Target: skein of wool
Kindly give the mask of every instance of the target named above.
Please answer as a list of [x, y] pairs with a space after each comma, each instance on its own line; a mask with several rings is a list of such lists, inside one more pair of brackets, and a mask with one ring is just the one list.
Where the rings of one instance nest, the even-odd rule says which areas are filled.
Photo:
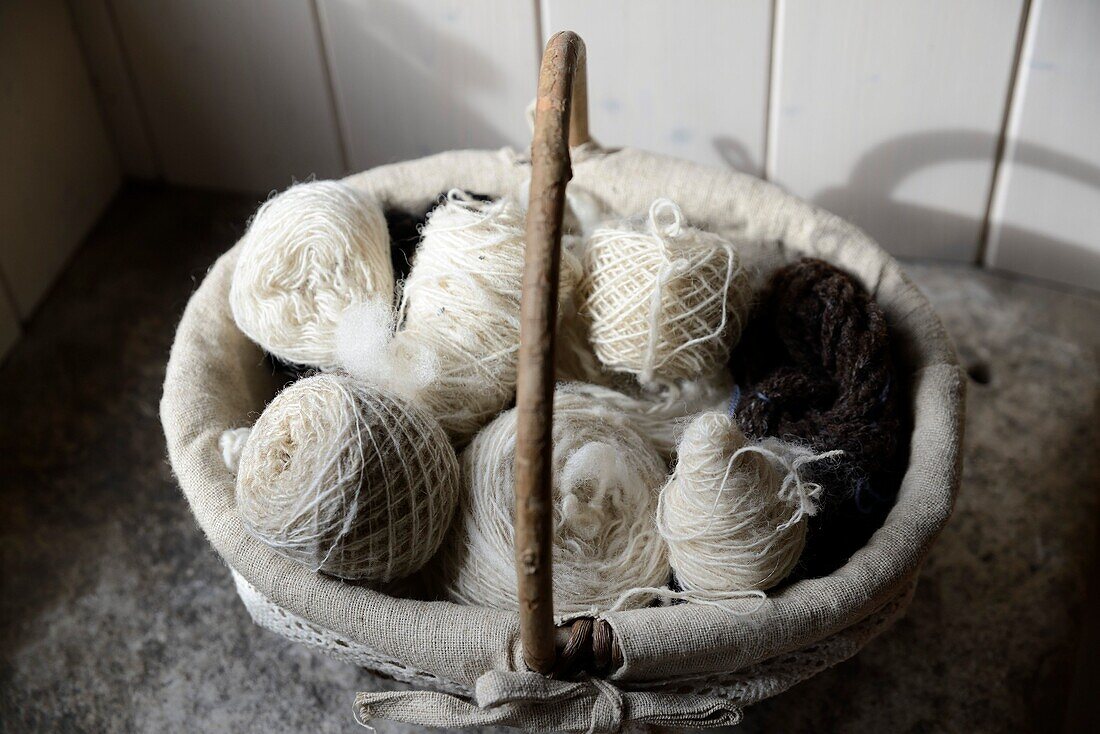
[[618, 411], [628, 416], [632, 425], [666, 460], [670, 460], [675, 453], [683, 432], [692, 417], [704, 411], [726, 410], [733, 384], [732, 377], [727, 373], [721, 372], [709, 378], [667, 384], [654, 391], [639, 390], [634, 386], [623, 386], [619, 389], [587, 383], [568, 383], [558, 388], [563, 391], [584, 396], [599, 404]]
[[[663, 462], [622, 414], [591, 403], [586, 397], [559, 390], [554, 396], [553, 453], [553, 585], [555, 614], [613, 608], [637, 586], [648, 587], [666, 584], [669, 574], [666, 549], [653, 524], [657, 491], [666, 476]], [[479, 432], [461, 457], [463, 490], [455, 523], [440, 555], [437, 570], [448, 596], [459, 603], [515, 610], [517, 606], [514, 555], [514, 470], [517, 414], [512, 408]], [[643, 606], [651, 597], [631, 595], [635, 606]]]
[[[457, 443], [463, 443], [514, 399], [517, 372], [521, 286], [525, 250], [524, 237], [525, 213], [510, 198], [488, 203], [454, 190], [443, 204], [430, 214], [409, 276], [404, 285], [401, 309], [394, 320], [400, 326], [390, 341], [386, 323], [391, 320], [383, 303], [348, 313], [339, 338], [341, 359], [346, 370], [359, 378], [385, 384], [424, 405]], [[579, 277], [579, 263], [568, 253], [563, 251], [558, 297], [562, 308], [567, 308]]]
[[[384, 208], [384, 215], [391, 240], [391, 258], [395, 280], [400, 281], [408, 276], [415, 253], [420, 240], [420, 232], [427, 220], [429, 212], [437, 206], [445, 203], [449, 193], [443, 191], [427, 206], [421, 209], [409, 210], [394, 208]], [[482, 201], [491, 201], [492, 197], [482, 194], [464, 192], [468, 197]]]
[[706, 412], [698, 416], [687, 426], [679, 446], [677, 467], [660, 495], [656, 525], [668, 544], [670, 561], [684, 599], [716, 601], [744, 591], [765, 591], [785, 579], [799, 560], [806, 540], [806, 519], [814, 513], [821, 486], [802, 480], [802, 465], [836, 455], [837, 451], [816, 455], [811, 450], [772, 439], [750, 444], [734, 420], [724, 412]]
[[247, 530], [278, 552], [313, 569], [342, 578], [384, 583], [417, 571], [436, 552], [452, 520], [459, 485], [458, 460], [439, 425], [422, 410], [400, 398], [339, 375], [320, 375], [300, 380], [278, 394], [257, 420], [241, 455], [236, 484], [237, 505]]
[[852, 276], [821, 260], [804, 259], [777, 270], [731, 364], [742, 392], [735, 413], [744, 431], [753, 437], [774, 436], [798, 440], [818, 449], [843, 449], [843, 459], [810, 468], [809, 476], [826, 488], [820, 513], [812, 520], [804, 568], [811, 575], [827, 574], [846, 561], [880, 525], [896, 493], [901, 468], [896, 466], [901, 425], [898, 384], [893, 372], [888, 329], [884, 313]]
[[230, 304], [237, 327], [268, 352], [289, 363], [332, 369], [335, 365], [335, 332], [339, 318], [347, 307], [371, 297], [392, 298], [394, 284], [387, 227], [379, 204], [372, 198], [339, 181], [320, 181], [296, 185], [267, 201], [255, 215], [243, 240], [230, 291]]
[[644, 224], [630, 221], [594, 231], [585, 248], [584, 311], [591, 325], [590, 335], [595, 354], [608, 369], [636, 374], [642, 383], [697, 378], [717, 372], [727, 362], [732, 346], [738, 341], [748, 304], [747, 276], [734, 244], [719, 236], [687, 226], [679, 206], [668, 199], [654, 201]]

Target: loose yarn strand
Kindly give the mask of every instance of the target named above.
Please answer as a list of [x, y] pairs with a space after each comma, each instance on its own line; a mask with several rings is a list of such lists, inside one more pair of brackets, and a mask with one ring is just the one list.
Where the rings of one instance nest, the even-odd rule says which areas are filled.
[[[754, 614], [762, 609], [768, 598], [764, 591], [756, 590], [740, 590], [719, 592], [701, 591], [676, 591], [666, 587], [642, 587], [629, 590], [623, 593], [607, 611], [612, 612], [636, 607], [635, 600], [640, 597], [647, 600], [656, 599], [669, 602], [674, 601], [682, 601], [716, 608], [735, 616], [746, 616]], [[758, 599], [756, 604], [743, 609], [733, 603], [747, 599]]]

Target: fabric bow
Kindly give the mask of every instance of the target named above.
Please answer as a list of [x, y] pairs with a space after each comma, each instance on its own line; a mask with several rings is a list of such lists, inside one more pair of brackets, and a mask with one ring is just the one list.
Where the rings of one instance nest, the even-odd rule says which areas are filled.
[[428, 726], [451, 727], [498, 725], [521, 727], [530, 731], [617, 732], [628, 722], [674, 727], [705, 728], [737, 724], [741, 719], [741, 708], [719, 698], [645, 691], [623, 691], [609, 681], [593, 678], [574, 681], [553, 680], [532, 672], [488, 671], [476, 681], [474, 701], [445, 693], [422, 691], [359, 692], [354, 700], [357, 718], [362, 724], [375, 717]]

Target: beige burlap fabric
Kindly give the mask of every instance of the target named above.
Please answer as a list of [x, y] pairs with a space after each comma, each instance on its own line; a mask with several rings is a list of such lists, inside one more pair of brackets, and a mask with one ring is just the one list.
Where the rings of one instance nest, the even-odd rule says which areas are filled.
[[[736, 723], [741, 706], [774, 694], [851, 655], [904, 610], [926, 552], [950, 514], [958, 484], [964, 380], [950, 342], [930, 305], [890, 257], [855, 227], [758, 179], [633, 150], [607, 151], [588, 147], [575, 150], [572, 188], [620, 215], [640, 213], [659, 195], [677, 200], [689, 222], [715, 231], [758, 239], [765, 243], [747, 257], [761, 280], [778, 265], [804, 254], [827, 259], [859, 277], [884, 308], [898, 342], [914, 420], [908, 468], [895, 507], [869, 544], [831, 577], [801, 581], [772, 594], [759, 611], [739, 616], [691, 604], [607, 614], [626, 662], [609, 680], [549, 681], [524, 671], [515, 613], [398, 598], [313, 573], [271, 551], [246, 533], [234, 504], [234, 483], [221, 458], [217, 442], [222, 431], [253, 421], [276, 390], [256, 348], [234, 325], [227, 302], [235, 249], [216, 262], [188, 306], [179, 327], [168, 366], [161, 411], [171, 462], [200, 527], [233, 571], [242, 598], [257, 622], [286, 636], [430, 690], [361, 694], [356, 701], [357, 716], [391, 718], [428, 725], [509, 724], [539, 731], [614, 731], [629, 721], [687, 727]], [[420, 206], [450, 186], [494, 195], [520, 191], [531, 172], [526, 160], [508, 151], [450, 153], [372, 170], [347, 179], [391, 205]]]

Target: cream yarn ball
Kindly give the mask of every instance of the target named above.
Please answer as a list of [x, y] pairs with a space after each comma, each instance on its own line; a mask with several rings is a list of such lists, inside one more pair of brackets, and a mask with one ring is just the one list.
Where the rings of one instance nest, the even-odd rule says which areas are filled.
[[[597, 405], [582, 396], [559, 390], [554, 397], [553, 450], [553, 586], [555, 615], [616, 608], [621, 597], [629, 596], [637, 607], [646, 604], [652, 596], [631, 593], [635, 588], [664, 585], [669, 576], [666, 548], [655, 527], [656, 493], [666, 477], [664, 463], [622, 414]], [[439, 570], [448, 598], [461, 603], [513, 610], [518, 608], [514, 559], [514, 470], [517, 413], [515, 408], [501, 415], [478, 433], [461, 457], [463, 489], [454, 526], [439, 557]]]
[[584, 312], [590, 323], [590, 338], [597, 357], [609, 369], [635, 374], [641, 382], [699, 379], [724, 368], [733, 345], [738, 341], [749, 304], [748, 278], [735, 245], [720, 236], [687, 226], [679, 206], [667, 199], [654, 200], [644, 223], [627, 222], [593, 231], [585, 250]]
[[842, 452], [814, 454], [811, 450], [774, 439], [750, 443], [735, 422], [727, 413], [709, 412], [697, 416], [687, 427], [679, 445], [677, 467], [660, 496], [657, 518], [658, 529], [668, 544], [671, 565], [687, 599], [712, 600], [737, 597], [740, 592], [766, 590], [781, 582], [794, 568], [805, 545], [807, 517], [814, 514], [821, 486], [802, 480], [800, 470], [805, 463], [835, 456]]
[[388, 229], [379, 203], [372, 197], [338, 181], [320, 181], [295, 185], [261, 205], [243, 239], [231, 286], [230, 303], [234, 319], [242, 332], [270, 353], [290, 363], [327, 368], [335, 367], [335, 334], [339, 318], [347, 307], [373, 297], [382, 297], [392, 303], [394, 283]]
[[[400, 309], [395, 318], [379, 303], [350, 311], [338, 339], [344, 368], [354, 376], [387, 385], [425, 406], [459, 445], [466, 441], [514, 399], [517, 373], [524, 247], [525, 212], [513, 199], [480, 202], [456, 190], [429, 215], [408, 279], [404, 283]], [[580, 275], [579, 261], [571, 254], [563, 251], [559, 289], [562, 311], [571, 303]], [[387, 345], [395, 321], [398, 328]]]
[[239, 461], [236, 489], [237, 506], [248, 531], [277, 551], [314, 569], [342, 578], [386, 582], [409, 575], [423, 566], [436, 552], [452, 520], [459, 487], [458, 459], [440, 426], [422, 410], [404, 400], [340, 375], [320, 375], [299, 380], [274, 397], [253, 427]]

